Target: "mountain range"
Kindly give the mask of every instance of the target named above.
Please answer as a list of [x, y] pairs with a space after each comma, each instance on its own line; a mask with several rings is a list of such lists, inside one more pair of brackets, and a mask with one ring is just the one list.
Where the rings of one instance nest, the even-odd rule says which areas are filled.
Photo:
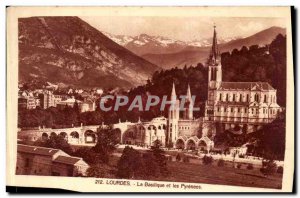
[[138, 56], [127, 49], [114, 42], [99, 31], [84, 21], [77, 17], [33, 17], [29, 18], [19, 18], [19, 81], [24, 82], [36, 79], [67, 85], [72, 85], [80, 87], [98, 87], [105, 88], [122, 87], [127, 88], [145, 83], [145, 82], [159, 67]]
[[[159, 36], [151, 36], [146, 34], [142, 34], [137, 36], [115, 35], [100, 31], [87, 23], [78, 17], [32, 17], [28, 18], [19, 18], [19, 82], [25, 82], [36, 80], [58, 84], [65, 86], [88, 87], [114, 88], [116, 87], [129, 88], [143, 84], [148, 80], [155, 71], [165, 69], [187, 65], [195, 65], [200, 62], [204, 62], [209, 54], [211, 42], [211, 38], [188, 42], [181, 41]], [[285, 29], [278, 27], [272, 27], [245, 38], [236, 37], [234, 38], [219, 38], [219, 48], [221, 52], [229, 51], [244, 46], [269, 44], [275, 37], [278, 33], [285, 34]]]
[[[118, 35], [114, 35], [106, 32], [102, 32], [109, 38], [120, 45], [123, 46], [136, 54], [141, 56], [147, 54], [153, 54], [151, 53], [161, 54], [176, 53], [183, 50], [188, 47], [207, 47], [211, 45], [212, 38], [207, 38], [199, 40], [190, 41], [186, 41], [176, 40], [169, 38], [161, 36], [153, 36], [145, 34], [141, 34], [137, 36]], [[239, 38], [241, 37], [229, 37], [227, 38], [219, 38], [219, 42], [220, 44], [228, 42]]]
[[[146, 34], [142, 34], [134, 37], [121, 35], [116, 36], [108, 33], [103, 33], [105, 34], [114, 41], [140, 56], [152, 63], [166, 69], [177, 67], [181, 68], [185, 65], [195, 65], [200, 62], [205, 62], [210, 50], [212, 39], [210, 38], [197, 41], [187, 42], [180, 41], [158, 36], [150, 36]], [[259, 32], [251, 36], [242, 38], [242, 37], [218, 38], [219, 50], [223, 52], [231, 51], [236, 48], [238, 49], [244, 46], [248, 47], [252, 45], [264, 45], [268, 44], [279, 34], [285, 35], [285, 28], [277, 27], [274, 26]]]

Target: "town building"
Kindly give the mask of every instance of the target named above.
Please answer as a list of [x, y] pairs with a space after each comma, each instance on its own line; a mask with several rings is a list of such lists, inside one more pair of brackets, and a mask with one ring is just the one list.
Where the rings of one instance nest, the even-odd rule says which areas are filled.
[[34, 109], [39, 106], [40, 106], [40, 99], [38, 98], [36, 98], [32, 96], [21, 96], [19, 97], [18, 98], [18, 108], [21, 109]]
[[42, 147], [19, 144], [17, 146], [17, 158], [16, 175], [27, 175], [58, 176], [85, 176], [86, 172], [89, 167], [89, 165], [81, 158], [71, 156], [62, 151], [57, 149]]
[[46, 109], [50, 107], [54, 107], [56, 106], [55, 99], [55, 98], [52, 91], [47, 90], [45, 91], [44, 92], [44, 93], [39, 94], [41, 108]]
[[82, 112], [95, 111], [96, 109], [96, 104], [94, 100], [92, 99], [85, 99], [84, 101], [80, 103], [80, 112]]

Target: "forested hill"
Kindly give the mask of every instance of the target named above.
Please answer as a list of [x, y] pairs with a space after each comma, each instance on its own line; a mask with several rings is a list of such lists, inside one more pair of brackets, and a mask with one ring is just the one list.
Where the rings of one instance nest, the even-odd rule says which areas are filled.
[[231, 81], [235, 82], [240, 81], [248, 82], [252, 81], [257, 82], [259, 81], [264, 82], [269, 82], [276, 90], [277, 88], [278, 104], [281, 106], [286, 106], [286, 43], [286, 39], [283, 35], [279, 34], [268, 47], [260, 47], [256, 45], [249, 47], [249, 49], [243, 46], [240, 50], [234, 49], [231, 53], [227, 52], [222, 54], [223, 81]]
[[[240, 49], [235, 49], [231, 52], [222, 53], [222, 61], [223, 81], [244, 82], [268, 82], [277, 90], [278, 102], [280, 106], [285, 106], [286, 100], [286, 37], [280, 34], [270, 43], [269, 47], [261, 47], [257, 45], [250, 46], [249, 48], [243, 47]], [[185, 67], [181, 69], [175, 68], [154, 73], [150, 81], [148, 80], [147, 84], [133, 89], [128, 93], [134, 95], [149, 92], [155, 95], [170, 95], [173, 81], [175, 83], [177, 95], [185, 94], [187, 90], [187, 84], [190, 83], [192, 95], [196, 95], [197, 105], [203, 104], [207, 97], [207, 68], [200, 63], [196, 66]]]

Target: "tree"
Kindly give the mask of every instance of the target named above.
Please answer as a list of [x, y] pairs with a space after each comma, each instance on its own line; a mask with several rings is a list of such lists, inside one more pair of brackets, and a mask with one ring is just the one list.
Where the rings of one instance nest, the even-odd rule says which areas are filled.
[[120, 178], [134, 179], [141, 178], [141, 179], [146, 177], [147, 173], [151, 172], [150, 170], [146, 171], [145, 166], [145, 165], [142, 158], [141, 153], [140, 153], [131, 147], [126, 146], [123, 151], [122, 155], [119, 160], [117, 166], [117, 177]]
[[76, 102], [78, 101], [76, 101], [73, 106], [73, 109], [77, 115], [78, 113], [79, 115], [80, 111], [79, 104]]
[[97, 130], [97, 142], [95, 146], [93, 147], [93, 151], [94, 151], [100, 155], [103, 163], [108, 163], [110, 154], [116, 149], [116, 145], [119, 143], [117, 139], [115, 137], [115, 129], [114, 131], [110, 125], [109, 127], [105, 128], [99, 127]]
[[180, 162], [181, 161], [181, 157], [179, 153], [176, 155], [176, 161]]
[[277, 173], [282, 174], [283, 174], [283, 167], [281, 166], [280, 165], [277, 169]]
[[87, 147], [82, 147], [78, 149], [72, 154], [75, 156], [83, 158], [83, 160], [89, 164], [90, 165], [96, 165], [102, 163], [103, 163], [101, 157], [101, 155], [100, 154], [95, 152], [94, 149]]
[[264, 126], [259, 130], [257, 131], [255, 136], [258, 140], [255, 149], [258, 154], [266, 159], [273, 159], [282, 160], [284, 159], [285, 149], [285, 121], [284, 119], [280, 119], [278, 118], [271, 123]]
[[213, 158], [210, 156], [204, 155], [204, 157], [202, 159], [203, 164], [206, 165], [211, 165], [213, 161]]
[[87, 175], [88, 177], [101, 178], [114, 178], [114, 173], [113, 175], [111, 167], [105, 164], [96, 164], [98, 165], [93, 165], [88, 168], [87, 171]]
[[69, 154], [71, 154], [73, 153], [73, 149], [71, 147], [68, 143], [66, 139], [61, 135], [50, 135], [50, 137], [45, 141], [37, 140], [34, 144], [34, 145], [44, 147], [50, 148], [59, 149]]
[[261, 173], [265, 175], [266, 177], [275, 173], [277, 169], [277, 166], [275, 162], [271, 159], [269, 160], [263, 160], [262, 163], [262, 168], [260, 169]]
[[165, 175], [169, 174], [168, 173], [167, 164], [167, 159], [165, 155], [163, 154], [165, 153], [161, 148], [161, 142], [158, 140], [156, 140], [151, 148], [150, 152], [152, 152], [156, 162], [157, 162], [158, 165], [160, 170], [160, 174]]

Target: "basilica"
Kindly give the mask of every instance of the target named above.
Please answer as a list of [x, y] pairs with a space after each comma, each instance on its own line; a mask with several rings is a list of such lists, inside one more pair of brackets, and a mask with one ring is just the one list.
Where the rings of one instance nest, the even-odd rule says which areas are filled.
[[268, 82], [222, 82], [222, 68], [220, 55], [218, 50], [216, 29], [214, 29], [213, 43], [210, 55], [207, 62], [209, 70], [208, 75], [208, 98], [206, 102], [205, 113], [205, 122], [222, 123], [226, 129], [235, 128], [236, 133], [244, 131], [248, 132], [252, 132], [258, 129], [261, 125], [272, 122], [283, 110], [277, 103], [276, 94], [276, 90]]
[[[211, 150], [214, 146], [213, 138], [216, 134], [224, 132], [226, 130], [235, 134], [250, 133], [256, 131], [263, 125], [272, 122], [284, 109], [277, 104], [276, 91], [268, 82], [222, 82], [222, 69], [220, 52], [218, 51], [217, 32], [214, 26], [213, 40], [210, 54], [207, 61], [208, 73], [208, 98], [205, 104], [205, 116], [195, 119], [193, 116], [193, 110], [194, 106], [192, 98], [192, 94], [189, 85], [187, 88], [186, 101], [183, 116], [180, 117], [179, 106], [180, 102], [176, 94], [176, 89], [174, 83], [173, 84], [171, 95], [171, 102], [175, 104], [175, 108], [170, 108], [168, 118], [161, 117], [156, 118], [149, 122], [127, 123], [133, 126], [126, 129], [130, 130], [134, 128], [140, 136], [133, 136], [134, 132], [128, 133], [132, 135], [126, 135], [126, 131], [122, 137], [122, 143], [132, 144], [151, 145], [156, 140], [160, 140], [163, 146], [173, 146], [174, 148], [191, 150], [198, 149]], [[119, 123], [115, 126], [126, 124], [124, 123]]]

